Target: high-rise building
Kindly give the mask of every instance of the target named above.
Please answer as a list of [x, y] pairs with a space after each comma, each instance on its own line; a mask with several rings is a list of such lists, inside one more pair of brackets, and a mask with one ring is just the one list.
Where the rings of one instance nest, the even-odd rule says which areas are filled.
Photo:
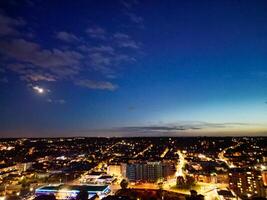
[[117, 177], [121, 177], [119, 178], [124, 177], [125, 179], [126, 175], [126, 168], [127, 164], [126, 163], [122, 163], [120, 164], [112, 164], [107, 167], [107, 174]]
[[236, 194], [240, 196], [244, 195], [249, 197], [251, 196], [266, 197], [266, 187], [264, 187], [262, 176], [260, 171], [253, 170], [237, 169], [233, 169], [229, 174], [229, 184], [230, 188], [234, 190]]
[[162, 162], [162, 170], [163, 176], [165, 179], [170, 177], [174, 175], [176, 171], [176, 164], [172, 161], [166, 161]]
[[167, 177], [172, 175], [175, 173], [175, 169], [172, 165], [172, 163], [163, 163], [159, 161], [157, 162], [133, 162], [126, 165], [126, 177], [127, 177], [129, 181], [140, 181], [155, 182], [162, 179], [167, 178]]
[[119, 177], [123, 176], [122, 175], [121, 165], [109, 165], [107, 168], [107, 173], [114, 176]]

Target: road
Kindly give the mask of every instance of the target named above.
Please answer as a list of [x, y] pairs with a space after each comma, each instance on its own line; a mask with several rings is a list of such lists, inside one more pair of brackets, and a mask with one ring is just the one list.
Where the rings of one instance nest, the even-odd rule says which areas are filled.
[[167, 153], [168, 153], [169, 149], [167, 146], [166, 148], [163, 152], [160, 157], [163, 158], [164, 158]]
[[219, 160], [223, 161], [224, 162], [228, 165], [229, 168], [234, 168], [236, 167], [233, 163], [229, 161], [230, 160], [223, 155], [225, 154], [227, 150], [236, 148], [237, 147], [241, 145], [242, 144], [244, 143], [240, 142], [235, 145], [228, 147], [221, 151], [218, 155]]
[[144, 153], [153, 147], [153, 144], [150, 145], [142, 151], [134, 155], [133, 158], [136, 158], [140, 155], [144, 155]]
[[179, 161], [176, 167], [176, 171], [175, 175], [176, 177], [181, 176], [185, 177], [186, 174], [185, 173], [183, 169], [186, 163], [185, 156], [179, 149], [177, 152], [177, 153], [179, 156]]

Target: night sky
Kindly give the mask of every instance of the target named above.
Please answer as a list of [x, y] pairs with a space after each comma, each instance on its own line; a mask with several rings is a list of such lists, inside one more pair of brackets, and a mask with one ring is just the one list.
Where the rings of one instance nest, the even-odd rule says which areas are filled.
[[110, 136], [174, 136], [209, 135], [219, 136], [234, 135], [267, 135], [267, 0], [226, 0], [218, 1], [183, 0], [105, 1], [98, 0], [92, 1], [18, 0], [1, 0], [0, 5], [0, 137]]

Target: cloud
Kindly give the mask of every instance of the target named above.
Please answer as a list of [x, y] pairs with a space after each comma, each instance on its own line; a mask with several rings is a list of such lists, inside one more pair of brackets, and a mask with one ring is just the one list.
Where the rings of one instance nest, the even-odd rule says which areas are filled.
[[106, 81], [100, 81], [84, 80], [80, 80], [76, 81], [76, 83], [77, 85], [85, 87], [91, 89], [93, 89], [108, 90], [112, 91], [116, 90], [118, 87], [118, 86], [113, 84], [113, 83]]
[[36, 66], [29, 64], [11, 64], [7, 67], [12, 71], [18, 73], [21, 79], [27, 82], [47, 81], [51, 82], [52, 81], [56, 81], [56, 76], [50, 73], [40, 69], [41, 68], [36, 68]]
[[123, 1], [120, 1], [123, 6], [128, 9], [132, 8], [132, 6], [133, 6], [131, 2], [122, 0]]
[[52, 82], [56, 81], [56, 78], [54, 76], [47, 73], [41, 74], [39, 74], [31, 70], [27, 70], [21, 75], [21, 79], [26, 81], [29, 82], [45, 81]]
[[88, 65], [94, 69], [94, 70], [99, 71], [105, 75], [106, 77], [115, 76], [116, 66], [117, 66], [125, 62], [134, 62], [135, 60], [135, 58], [125, 54], [116, 53], [112, 54], [108, 54], [103, 52], [101, 52], [96, 51], [89, 54], [88, 55]]
[[106, 30], [100, 27], [92, 27], [87, 29], [86, 28], [86, 33], [92, 38], [100, 39], [105, 40], [106, 38]]
[[133, 23], [140, 24], [144, 23], [143, 22], [143, 18], [140, 16], [139, 16], [132, 12], [125, 12], [125, 13]]
[[123, 0], [121, 1], [120, 1], [124, 8], [124, 14], [128, 17], [131, 22], [137, 25], [138, 25], [138, 27], [142, 28], [144, 27], [143, 23], [144, 19], [140, 16], [135, 13], [134, 11], [134, 7], [138, 5], [140, 3], [137, 1], [127, 1]]
[[108, 45], [99, 45], [101, 46], [91, 47], [86, 50], [91, 53], [97, 52], [106, 53], [112, 55], [116, 54], [115, 53], [115, 50], [112, 46]]
[[76, 36], [74, 34], [63, 31], [59, 32], [56, 33], [56, 38], [59, 38], [57, 39], [67, 42], [71, 42], [69, 43], [79, 41], [79, 38]]
[[251, 126], [255, 126], [257, 124], [243, 123], [218, 123], [198, 122], [193, 121], [191, 122], [179, 122], [171, 124], [156, 125], [142, 126], [135, 126], [123, 127], [112, 129], [114, 130], [123, 131], [121, 132], [140, 133], [158, 133], [162, 134], [182, 132], [195, 131], [203, 130], [216, 129], [223, 129], [241, 127]]
[[76, 130], [75, 132], [81, 135], [88, 135], [86, 134], [95, 135], [103, 134], [122, 137], [163, 137], [161, 136], [175, 137], [179, 136], [180, 137], [203, 136], [214, 136], [218, 137], [225, 136], [251, 136], [252, 132], [256, 136], [262, 136], [266, 135], [266, 124], [240, 123], [234, 123], [236, 122], [228, 123], [213, 123], [197, 121], [181, 121], [174, 123], [159, 123], [154, 125], [136, 126], [130, 126], [118, 127], [102, 129], [92, 129]]
[[188, 130], [192, 130], [201, 129], [197, 127], [183, 126], [135, 126], [132, 127], [125, 127], [119, 128], [119, 130], [129, 132], [136, 132], [140, 133], [153, 132], [159, 132], [163, 133], [170, 132], [183, 131]]
[[119, 53], [119, 51], [115, 49], [116, 48], [110, 45], [106, 45], [90, 46], [83, 45], [79, 47], [79, 49], [88, 55], [84, 56], [86, 57], [86, 64], [91, 68], [94, 70], [99, 71], [105, 75], [107, 77], [111, 77], [109, 76], [115, 77], [116, 66], [120, 65], [122, 63], [127, 62], [131, 62], [135, 61], [135, 58], [125, 53], [126, 54]]
[[111, 63], [112, 58], [110, 56], [106, 56], [103, 54], [98, 52], [94, 52], [96, 53], [89, 54], [90, 62], [91, 60], [91, 65], [96, 66], [103, 66], [110, 65]]
[[113, 34], [114, 38], [122, 40], [130, 39], [130, 36], [124, 33], [117, 32], [116, 34], [115, 32], [114, 36]]
[[73, 51], [66, 51], [58, 49], [54, 49], [50, 50], [41, 48], [37, 43], [30, 42], [23, 39], [13, 39], [15, 40], [3, 41], [0, 42], [0, 53], [10, 58], [14, 59], [18, 62], [27, 64], [47, 70], [59, 78], [62, 78], [79, 73], [79, 65], [83, 57], [80, 53]]
[[67, 102], [63, 99], [52, 99], [51, 98], [47, 99], [48, 104], [49, 103], [58, 104], [64, 104]]
[[[140, 47], [140, 43], [132, 39], [130, 35], [120, 32], [114, 33], [106, 31], [105, 27], [96, 26], [90, 27], [85, 30], [89, 37], [89, 42], [81, 39], [83, 37], [70, 32], [64, 31], [55, 32], [54, 37], [62, 41], [66, 42], [65, 48], [59, 48], [55, 46], [48, 48], [41, 43], [34, 42], [32, 36], [26, 34], [35, 32], [28, 22], [26, 27], [26, 22], [20, 18], [12, 18], [0, 13], [0, 36], [9, 36], [4, 40], [0, 40], [0, 46], [1, 62], [6, 70], [9, 70], [17, 74], [21, 80], [26, 82], [29, 85], [33, 85], [40, 81], [55, 82], [65, 80], [71, 81], [74, 84], [91, 89], [108, 90], [112, 91], [117, 89], [118, 86], [104, 79], [115, 79], [121, 64], [136, 62], [135, 54]], [[95, 73], [100, 80], [98, 81], [91, 80], [91, 73]], [[82, 80], [79, 78], [82, 72], [90, 78], [83, 76]], [[20, 32], [19, 28], [23, 26], [24, 32]], [[131, 6], [135, 5], [138, 2], [130, 2]], [[94, 39], [98, 39], [96, 46], [94, 43]], [[38, 40], [36, 32], [34, 38]]]
[[125, 40], [127, 41], [122, 41], [118, 42], [119, 46], [122, 47], [127, 48], [138, 49], [139, 47], [139, 46], [135, 41], [131, 40]]
[[0, 14], [0, 36], [6, 36], [17, 35], [20, 33], [17, 30], [17, 28], [25, 25], [26, 23], [23, 19], [19, 18], [15, 19], [16, 18], [11, 18], [3, 14]]
[[122, 0], [119, 2], [127, 9], [132, 9], [134, 5], [137, 5], [138, 3], [138, 1], [134, 0], [130, 1]]
[[[76, 85], [82, 86], [91, 89], [109, 90], [112, 91], [119, 87], [110, 82], [106, 81], [78, 80], [80, 79], [74, 76], [80, 74], [83, 69], [81, 64], [89, 65], [89, 69], [93, 69], [101, 72], [108, 76], [112, 75], [114, 78], [114, 66], [124, 62], [134, 61], [135, 59], [127, 55], [116, 53], [113, 47], [107, 45], [103, 45], [87, 48], [87, 55], [76, 52], [77, 51], [61, 50], [55, 48], [51, 50], [42, 48], [39, 44], [21, 39], [16, 39], [12, 40], [0, 41], [0, 53], [11, 59], [15, 59], [17, 63], [6, 65], [9, 69], [19, 74], [21, 79], [27, 82], [47, 81], [54, 82], [61, 79], [67, 79], [75, 82]], [[86, 58], [86, 61], [83, 59]]]
[[137, 44], [137, 42], [132, 39], [131, 38], [129, 35], [122, 33], [116, 33], [112, 36], [116, 39], [115, 40], [119, 47], [128, 48], [134, 49], [138, 49], [139, 48], [139, 44]]
[[31, 63], [31, 64], [43, 67], [51, 67], [66, 66], [75, 65], [79, 64], [80, 60], [83, 56], [77, 52], [73, 51], [65, 51], [57, 49], [47, 50], [49, 49], [43, 49], [36, 43], [30, 42], [23, 39], [15, 39], [13, 40], [0, 42], [0, 52], [10, 57], [14, 58], [18, 61]]
[[85, 63], [89, 66], [89, 68], [100, 72], [107, 78], [113, 77], [114, 78], [116, 77], [115, 73], [116, 69], [116, 67], [122, 63], [123, 62], [128, 62], [134, 60], [134, 58], [131, 58], [127, 55], [121, 54], [117, 52], [113, 46], [109, 45], [101, 44], [102, 45], [94, 46], [89, 46], [83, 45], [78, 48], [88, 55], [86, 55], [86, 61]]
[[118, 64], [118, 63], [125, 62], [133, 62], [137, 60], [135, 58], [125, 54], [118, 54], [113, 58], [114, 60], [114, 62]]

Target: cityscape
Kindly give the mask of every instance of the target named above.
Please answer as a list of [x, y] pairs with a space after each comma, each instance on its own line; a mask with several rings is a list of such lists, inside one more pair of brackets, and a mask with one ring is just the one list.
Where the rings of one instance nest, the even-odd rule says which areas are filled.
[[0, 0], [0, 200], [267, 200], [267, 0], [46, 0]]
[[[190, 137], [120, 138], [92, 138], [78, 137], [74, 138], [6, 139], [1, 139], [1, 186], [0, 191], [2, 196], [21, 197], [18, 199], [33, 199], [37, 196], [46, 195], [54, 195], [59, 199], [71, 199], [76, 197], [78, 193], [84, 186], [89, 194], [89, 199], [99, 198], [104, 199], [113, 197], [126, 196], [133, 198], [149, 199], [148, 194], [156, 198], [175, 199], [183, 199], [190, 195], [190, 191], [195, 190], [200, 198], [211, 199], [247, 199], [253, 197], [266, 197], [267, 187], [267, 158], [266, 137]], [[123, 189], [123, 180], [127, 183], [127, 190]]]

